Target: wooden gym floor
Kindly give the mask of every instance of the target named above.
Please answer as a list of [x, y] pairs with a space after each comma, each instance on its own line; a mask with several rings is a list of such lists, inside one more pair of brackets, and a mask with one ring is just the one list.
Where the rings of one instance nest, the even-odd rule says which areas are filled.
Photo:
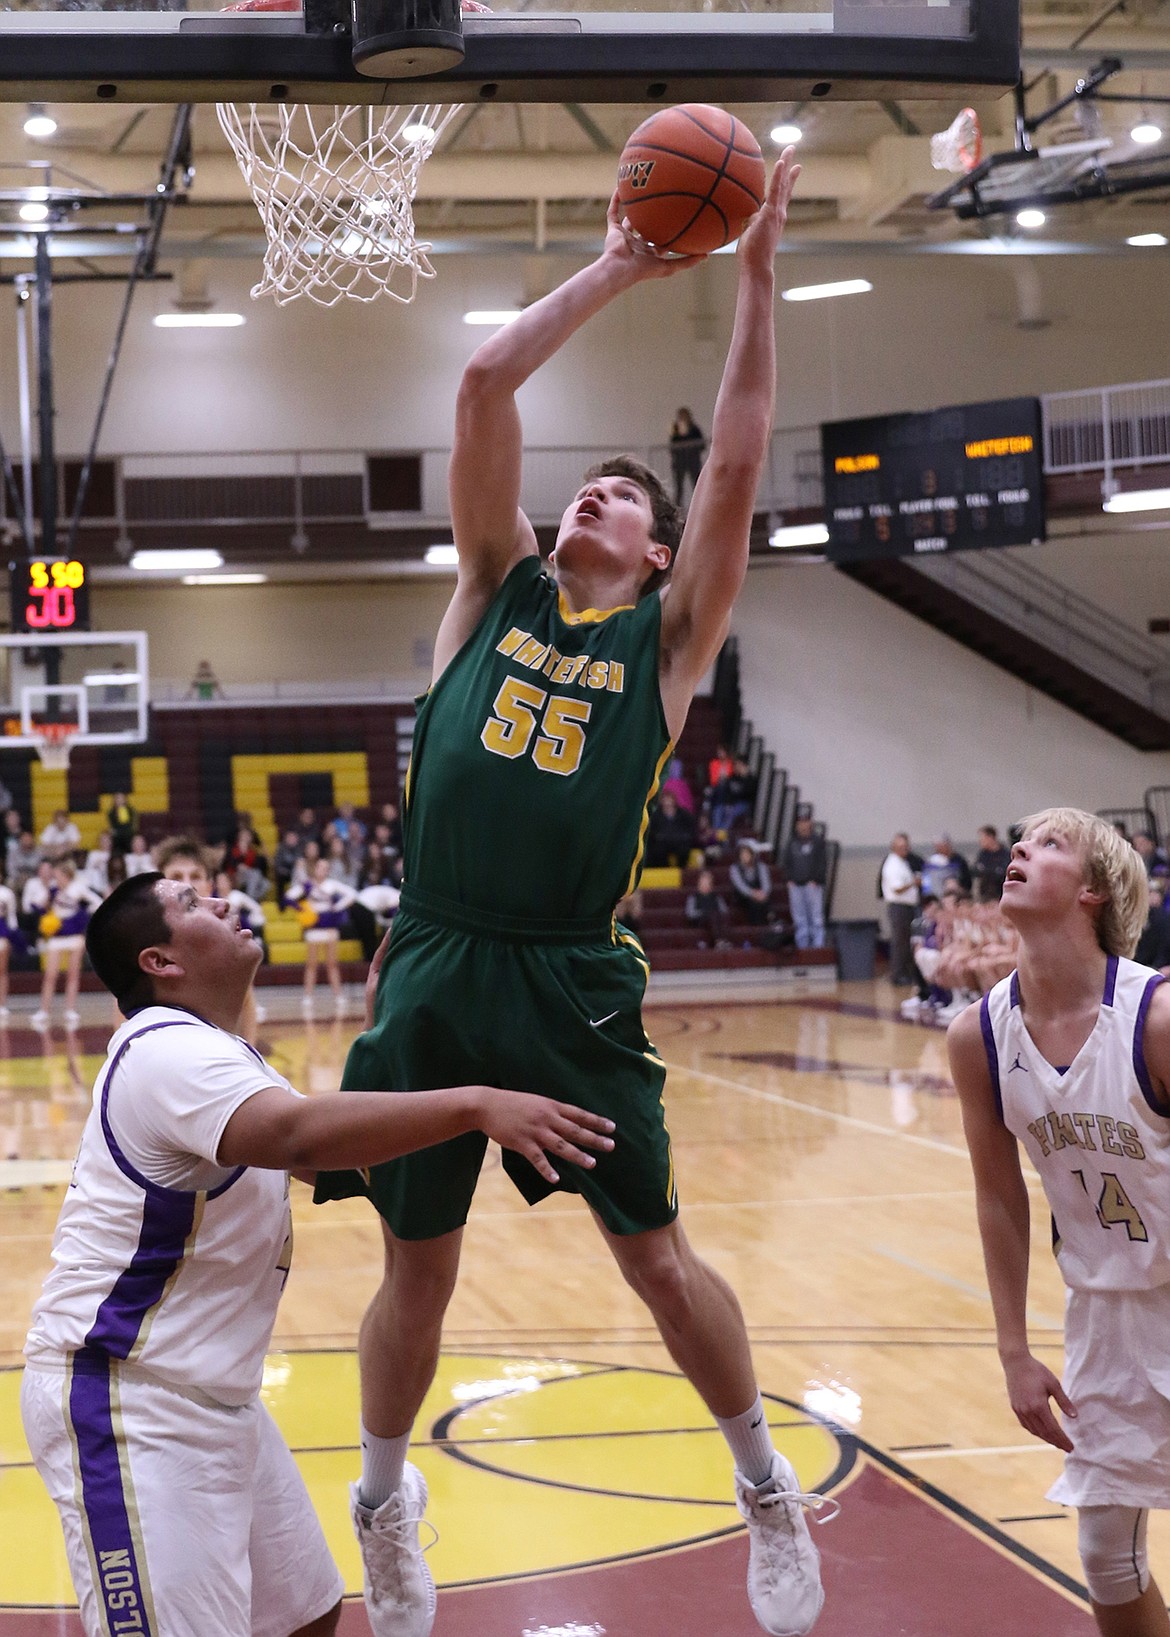
[[[670, 1069], [666, 1095], [685, 1221], [694, 1244], [736, 1285], [747, 1315], [772, 1423], [806, 1486], [833, 1491], [842, 1515], [818, 1533], [829, 1599], [818, 1632], [837, 1637], [1085, 1637], [1093, 1630], [1080, 1583], [1073, 1516], [1044, 1499], [1060, 1458], [1019, 1429], [1004, 1400], [975, 1226], [972, 1189], [941, 1032], [900, 1021], [893, 992], [882, 982], [796, 991], [778, 1003], [655, 1006], [649, 1031]], [[637, 1301], [624, 1286], [579, 1204], [564, 1198], [527, 1211], [495, 1158], [486, 1171], [467, 1236], [462, 1280], [450, 1311], [443, 1368], [418, 1424], [415, 1457], [427, 1475], [439, 1540], [429, 1556], [441, 1591], [435, 1637], [749, 1637], [756, 1631], [742, 1586], [747, 1547], [731, 1499], [729, 1459], [694, 1395], [677, 1376]], [[85, 1027], [43, 1038], [15, 1020], [0, 1029], [0, 1588], [0, 1637], [77, 1633], [56, 1519], [24, 1450], [17, 1409], [20, 1342], [45, 1266], [53, 1221], [110, 1024], [96, 996]], [[295, 1184], [296, 1252], [267, 1374], [266, 1397], [297, 1453], [352, 1594], [361, 1578], [346, 1514], [345, 1486], [356, 1470], [356, 1327], [379, 1274], [380, 1236], [364, 1202], [316, 1208]], [[263, 1023], [260, 1049], [305, 1092], [334, 1089], [355, 1023], [297, 1019]], [[1062, 1290], [1048, 1247], [1048, 1218], [1035, 1185], [1032, 1320], [1034, 1345], [1058, 1369]], [[1170, 1537], [1154, 1519], [1153, 1570], [1170, 1587]], [[342, 1618], [346, 1637], [368, 1630], [358, 1596]]]

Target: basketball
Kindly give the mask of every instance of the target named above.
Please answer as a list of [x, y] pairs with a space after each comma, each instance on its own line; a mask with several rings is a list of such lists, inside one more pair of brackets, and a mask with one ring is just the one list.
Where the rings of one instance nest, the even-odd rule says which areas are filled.
[[765, 166], [760, 147], [751, 131], [738, 119], [717, 106], [685, 103], [653, 114], [634, 131], [622, 152], [618, 172], [618, 198], [630, 228], [657, 250], [683, 256], [704, 256], [737, 239], [745, 224], [763, 203], [766, 184]]

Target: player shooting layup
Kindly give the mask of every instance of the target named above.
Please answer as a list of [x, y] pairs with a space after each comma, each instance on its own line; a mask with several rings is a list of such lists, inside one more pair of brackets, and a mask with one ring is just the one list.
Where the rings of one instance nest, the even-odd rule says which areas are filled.
[[[1147, 876], [1140, 857], [1107, 821], [1074, 809], [1053, 809], [1025, 820], [1005, 880], [1001, 912], [1020, 934], [1018, 969], [953, 1022], [947, 1039], [976, 1181], [978, 1217], [1002, 1363], [1012, 1408], [1025, 1429], [1065, 1452], [1065, 1470], [1048, 1496], [1078, 1509], [1078, 1544], [1094, 1614], [1103, 1637], [1170, 1637], [1170, 1618], [1146, 1562], [1147, 1509], [1170, 1505], [1170, 989], [1158, 973], [1129, 960], [1147, 915]], [[1026, 1314], [1029, 1250], [1029, 1198], [1020, 1163], [1021, 1144], [1038, 1171], [1052, 1212], [1056, 1253], [1067, 1291], [1065, 1385], [1029, 1350]], [[1053, 1415], [1050, 1399], [1065, 1413], [1064, 1428]]]
[[[679, 515], [652, 472], [624, 457], [594, 468], [564, 514], [547, 576], [530, 522], [518, 508], [523, 447], [516, 392], [591, 317], [632, 286], [694, 264], [657, 258], [628, 239], [612, 201], [602, 255], [484, 344], [467, 365], [458, 397], [450, 485], [459, 582], [438, 634], [432, 687], [419, 712], [405, 806], [405, 887], [379, 989], [376, 1026], [356, 1041], [346, 1068], [346, 1086], [421, 1088], [463, 1077], [560, 1092], [617, 1120], [619, 1144], [593, 1168], [564, 1178], [589, 1204], [626, 1280], [648, 1305], [670, 1352], [718, 1421], [735, 1457], [737, 1498], [750, 1532], [749, 1594], [758, 1619], [771, 1634], [808, 1632], [824, 1600], [812, 1544], [793, 1468], [773, 1449], [738, 1301], [724, 1280], [695, 1256], [678, 1221], [672, 1160], [661, 1100], [666, 1070], [643, 1033], [640, 1010], [648, 970], [638, 942], [614, 922], [614, 905], [638, 880], [647, 809], [698, 684], [717, 653], [746, 570], [754, 499], [771, 431], [775, 395], [774, 260], [798, 168], [789, 148], [776, 166], [764, 206], [741, 236], [734, 330], [713, 420], [710, 452], [679, 541]], [[368, 1191], [386, 1222], [387, 1272], [361, 1330], [363, 1468], [353, 1513], [365, 1563], [367, 1608], [376, 1637], [426, 1637], [436, 1597], [416, 1540], [426, 1484], [405, 1458], [412, 1424], [434, 1375], [465, 1222], [486, 1144], [476, 1135], [374, 1171]], [[505, 1153], [504, 1169], [531, 1203], [552, 1191], [523, 1159]], [[318, 1198], [357, 1193], [364, 1184], [352, 1174], [321, 1180]]]

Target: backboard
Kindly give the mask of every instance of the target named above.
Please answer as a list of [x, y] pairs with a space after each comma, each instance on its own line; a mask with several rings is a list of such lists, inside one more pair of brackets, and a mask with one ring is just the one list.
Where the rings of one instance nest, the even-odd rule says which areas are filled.
[[[463, 19], [461, 48], [457, 5], [447, 25], [455, 36], [454, 65], [424, 78], [369, 78], [369, 71], [387, 72], [382, 57], [366, 58], [366, 75], [354, 67], [354, 36], [346, 12], [330, 13], [331, 0], [309, 0], [309, 27], [303, 13], [225, 12], [197, 0], [6, 0], [0, 15], [0, 101], [207, 102], [357, 104], [524, 102], [751, 102], [938, 97], [940, 87], [964, 100], [980, 86], [1010, 86], [1019, 75], [1019, 0], [636, 0], [552, 0], [531, 9], [521, 0]], [[355, 0], [384, 7], [400, 27], [404, 15], [421, 34], [439, 0]]]
[[149, 673], [147, 636], [144, 632], [57, 632], [50, 636], [24, 634], [0, 635], [0, 748], [41, 747], [45, 732], [66, 734], [70, 744], [115, 745], [143, 742], [148, 736]]

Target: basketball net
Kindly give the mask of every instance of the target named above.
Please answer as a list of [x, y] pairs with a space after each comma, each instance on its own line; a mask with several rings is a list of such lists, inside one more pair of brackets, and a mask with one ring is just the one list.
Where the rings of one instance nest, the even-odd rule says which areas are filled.
[[45, 722], [36, 725], [34, 731], [37, 753], [45, 770], [60, 771], [68, 768], [72, 741], [78, 729], [76, 724], [68, 722]]
[[[368, 302], [384, 294], [406, 304], [414, 299], [419, 278], [435, 277], [427, 243], [417, 241], [412, 208], [420, 171], [457, 108], [435, 104], [398, 107], [217, 104], [217, 115], [258, 209], [267, 239], [262, 278], [250, 291], [254, 299], [270, 293], [281, 307], [302, 295], [327, 308], [344, 298]], [[299, 11], [300, 0], [242, 0], [228, 11]], [[463, 0], [463, 12], [486, 13], [490, 8], [476, 0]]]
[[964, 107], [945, 131], [932, 135], [930, 142], [932, 168], [957, 173], [971, 172], [983, 157], [983, 141], [980, 120], [974, 109]]

